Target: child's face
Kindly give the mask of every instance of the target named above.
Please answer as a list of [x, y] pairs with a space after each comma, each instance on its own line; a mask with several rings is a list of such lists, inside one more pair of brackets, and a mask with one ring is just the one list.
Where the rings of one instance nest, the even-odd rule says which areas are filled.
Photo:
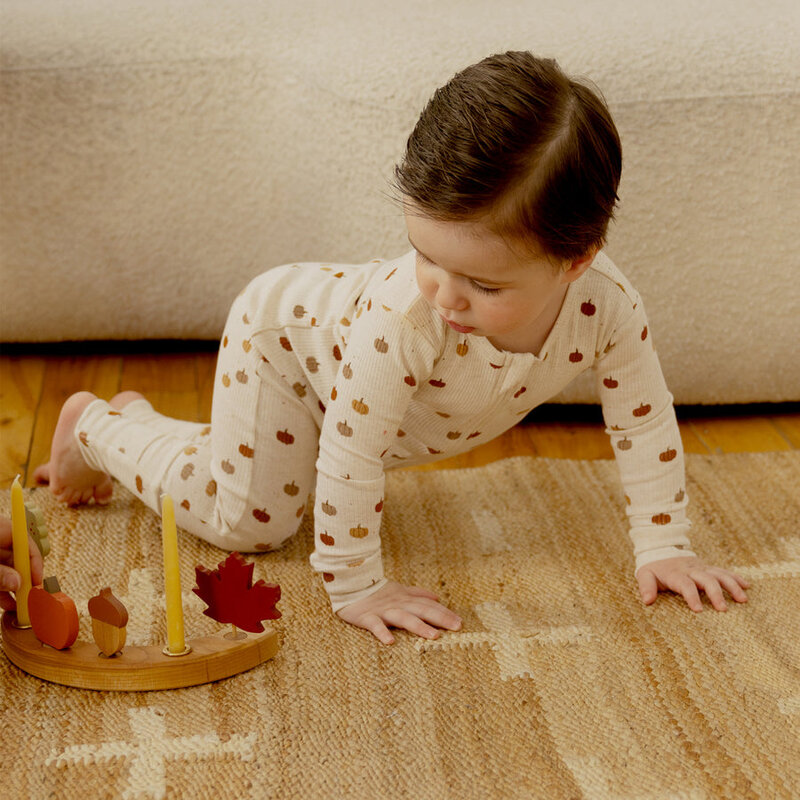
[[416, 273], [419, 289], [432, 308], [456, 331], [486, 337], [498, 348], [515, 352], [538, 352], [557, 318], [569, 283], [579, 277], [591, 263], [594, 254], [566, 265], [567, 269], [559, 272], [544, 256], [530, 256], [512, 250], [504, 240], [479, 223], [465, 222], [439, 222], [412, 212], [405, 215], [410, 241], [417, 252]]

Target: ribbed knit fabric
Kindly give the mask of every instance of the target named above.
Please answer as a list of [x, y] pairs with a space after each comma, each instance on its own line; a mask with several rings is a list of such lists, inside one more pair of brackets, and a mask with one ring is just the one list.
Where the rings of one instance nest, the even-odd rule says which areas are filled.
[[[315, 486], [315, 549], [310, 562], [322, 575], [335, 611], [370, 594], [385, 583], [380, 546], [385, 469], [448, 457], [495, 438], [586, 370], [595, 367], [604, 416], [621, 475], [637, 568], [657, 559], [690, 554], [683, 455], [675, 416], [639, 295], [604, 254], [569, 288], [557, 321], [538, 355], [499, 351], [484, 337], [456, 333], [429, 307], [416, 286], [414, 252], [395, 260], [362, 265], [294, 264], [274, 269], [254, 279], [233, 304], [220, 348], [210, 427], [169, 420], [138, 401], [119, 415], [105, 403], [91, 404], [76, 430], [90, 464], [111, 473], [158, 512], [163, 491], [174, 496], [179, 525], [220, 547], [252, 551], [272, 549], [294, 533], [303, 515], [305, 499]], [[523, 486], [518, 501], [527, 503]]]
[[288, 265], [260, 276], [247, 288], [245, 303], [252, 330], [251, 342], [297, 392], [321, 426], [316, 484], [316, 550], [310, 562], [322, 573], [335, 609], [361, 598], [383, 583], [379, 535], [386, 468], [445, 458], [498, 436], [593, 365], [596, 369], [605, 417], [624, 484], [638, 568], [651, 561], [688, 552], [686, 497], [681, 439], [639, 295], [604, 254], [569, 289], [557, 321], [539, 354], [499, 352], [485, 337], [458, 334], [443, 323], [418, 292], [414, 251], [396, 260], [363, 265], [319, 264]]

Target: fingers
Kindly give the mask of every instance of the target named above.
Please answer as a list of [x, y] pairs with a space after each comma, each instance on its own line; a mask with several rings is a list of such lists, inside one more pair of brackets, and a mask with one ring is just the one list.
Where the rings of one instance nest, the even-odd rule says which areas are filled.
[[20, 581], [20, 575], [11, 567], [4, 565], [0, 565], [0, 608], [7, 611], [15, 610], [16, 606], [15, 599], [8, 593], [15, 592], [19, 589]]
[[[695, 586], [702, 588], [714, 609], [718, 611], [727, 611], [728, 609], [723, 590], [726, 590], [734, 601], [741, 603], [747, 602], [747, 596], [744, 589], [750, 585], [746, 580], [735, 574], [718, 568], [711, 568], [707, 570], [698, 570], [688, 573]], [[687, 602], [693, 610], [702, 610], [692, 605], [687, 597]]]
[[415, 613], [402, 609], [390, 609], [384, 615], [384, 620], [395, 627], [406, 630], [423, 638], [430, 639], [438, 638], [439, 631], [429, 625]]
[[369, 630], [384, 644], [393, 644], [395, 640], [388, 626], [404, 630], [426, 639], [437, 639], [442, 628], [455, 631], [461, 629], [462, 621], [458, 616], [448, 609], [432, 601], [426, 602], [429, 598], [425, 595], [420, 602], [409, 602], [400, 607], [391, 607], [384, 610], [379, 614], [371, 614], [360, 621], [361, 626]]
[[713, 608], [719, 611], [727, 611], [728, 607], [723, 595], [723, 591], [719, 582], [715, 576], [707, 572], [692, 572], [689, 576], [696, 585], [704, 590]]
[[408, 594], [418, 597], [422, 597], [436, 601], [439, 599], [437, 595], [430, 591], [419, 587], [414, 586], [406, 587]]
[[677, 593], [682, 595], [691, 610], [698, 613], [703, 611], [703, 607], [695, 580], [690, 575], [677, 575], [676, 578], [668, 583], [668, 587]]
[[739, 575], [720, 569], [714, 569], [710, 571], [718, 578], [721, 585], [736, 602], [743, 603], [748, 601], [746, 592], [743, 590], [750, 587], [750, 583]]
[[704, 610], [700, 592], [704, 592], [713, 608], [718, 611], [728, 611], [728, 605], [725, 598], [725, 590], [734, 601], [741, 603], [747, 602], [747, 595], [744, 590], [750, 586], [749, 582], [740, 576], [727, 570], [695, 563], [682, 568], [665, 570], [644, 568], [637, 574], [641, 599], [648, 605], [654, 601], [659, 589], [669, 590], [682, 596], [691, 610], [698, 613]]
[[0, 609], [7, 611], [14, 611], [16, 608], [16, 604], [14, 599], [9, 593], [5, 592], [0, 592]]
[[394, 644], [395, 639], [382, 619], [377, 615], [373, 615], [366, 616], [361, 622], [361, 626], [368, 630], [380, 641], [386, 645], [390, 645]]
[[11, 567], [4, 565], [0, 565], [0, 592], [16, 592], [19, 588], [21, 579], [19, 573]]
[[637, 575], [639, 586], [640, 595], [645, 605], [651, 605], [655, 600], [658, 593], [658, 585], [656, 577], [649, 569], [642, 568]]
[[381, 642], [388, 645], [396, 640], [389, 627], [400, 628], [426, 639], [434, 639], [440, 635], [439, 629], [460, 630], [462, 623], [461, 618], [449, 609], [438, 602], [435, 593], [416, 587], [409, 587], [390, 581], [372, 594], [350, 605], [343, 607], [336, 612], [344, 621], [370, 631]]

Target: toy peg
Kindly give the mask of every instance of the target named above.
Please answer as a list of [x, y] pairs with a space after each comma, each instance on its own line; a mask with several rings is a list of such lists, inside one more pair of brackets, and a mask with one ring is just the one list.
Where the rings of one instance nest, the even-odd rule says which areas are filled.
[[47, 577], [42, 586], [32, 588], [28, 597], [28, 609], [34, 633], [40, 641], [58, 650], [69, 648], [77, 639], [79, 628], [77, 608], [73, 600], [61, 591], [56, 577]]
[[26, 522], [28, 534], [32, 537], [38, 548], [43, 558], [49, 554], [50, 550], [49, 532], [42, 511], [37, 507], [29, 504], [25, 504], [25, 510]]
[[104, 656], [111, 657], [121, 652], [126, 640], [126, 627], [128, 619], [128, 614], [124, 605], [113, 594], [109, 586], [102, 589], [99, 594], [91, 598], [88, 603], [88, 608], [92, 621], [92, 629], [95, 642]]

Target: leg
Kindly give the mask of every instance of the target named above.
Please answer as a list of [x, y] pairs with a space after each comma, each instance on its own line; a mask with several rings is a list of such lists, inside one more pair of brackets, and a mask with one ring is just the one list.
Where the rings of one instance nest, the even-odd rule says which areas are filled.
[[98, 398], [88, 392], [79, 392], [68, 398], [61, 410], [51, 445], [51, 461], [37, 468], [34, 473], [34, 479], [39, 483], [49, 484], [52, 492], [62, 501], [70, 505], [86, 503], [93, 499], [102, 505], [110, 500], [112, 492], [112, 484], [109, 476], [104, 471], [92, 468], [83, 458], [75, 432], [76, 422], [88, 406]]
[[[264, 551], [278, 546], [295, 532], [302, 519], [307, 498], [315, 480], [319, 430], [309, 410], [291, 388], [251, 344], [249, 324], [243, 321], [244, 301], [240, 297], [231, 309], [219, 353], [213, 393], [210, 435], [196, 439], [194, 445], [182, 452], [165, 485], [176, 501], [176, 520], [203, 538], [223, 548]], [[199, 528], [189, 528], [192, 516], [199, 520]]]
[[149, 401], [139, 392], [128, 390], [115, 395], [108, 403], [111, 407], [119, 411], [125, 410], [126, 417], [142, 422], [146, 422], [153, 430], [166, 433], [178, 434], [192, 440], [209, 434], [209, 428], [207, 423], [191, 422], [163, 415], [155, 411]]
[[[112, 485], [109, 475], [103, 471], [92, 468], [84, 459], [75, 436], [75, 424], [89, 404], [98, 398], [89, 392], [79, 392], [68, 398], [61, 411], [52, 442], [50, 463], [39, 466], [34, 473], [34, 479], [41, 484], [48, 484], [58, 499], [70, 505], [76, 505], [94, 500], [97, 504], [105, 504], [111, 499]], [[140, 392], [126, 391], [115, 396], [109, 403], [112, 410], [119, 411], [126, 408], [126, 417], [149, 422], [155, 432], [181, 432], [190, 439], [208, 433], [207, 426], [201, 424], [175, 420], [156, 413]]]
[[306, 500], [314, 482], [318, 429], [309, 410], [254, 348], [241, 346], [248, 334], [233, 312], [220, 353], [214, 391], [211, 426], [182, 422], [155, 413], [141, 395], [126, 392], [114, 398], [111, 405], [86, 394], [82, 411], [69, 429], [69, 437], [81, 457], [82, 467], [104, 476], [109, 472], [159, 514], [161, 495], [166, 491], [174, 498], [178, 525], [222, 548], [261, 552], [277, 546], [294, 533], [302, 518]]

